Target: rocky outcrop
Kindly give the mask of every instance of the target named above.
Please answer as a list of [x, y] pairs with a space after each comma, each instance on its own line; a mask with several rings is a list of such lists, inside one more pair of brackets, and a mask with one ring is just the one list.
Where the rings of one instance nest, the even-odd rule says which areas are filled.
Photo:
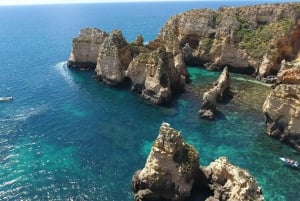
[[135, 193], [135, 200], [138, 201], [150, 200], [157, 201], [161, 200], [176, 201], [182, 201], [189, 197], [196, 178], [200, 171], [198, 166], [199, 164], [197, 151], [190, 145], [185, 142], [180, 133], [180, 132], [170, 127], [167, 123], [163, 123], [159, 130], [159, 134], [153, 145], [144, 168], [136, 172], [133, 177], [132, 182], [133, 189]]
[[108, 36], [109, 35], [105, 32], [101, 30], [94, 28], [84, 28], [86, 29], [81, 29], [79, 34], [78, 37], [74, 38], [73, 41], [72, 49], [69, 60], [68, 61], [68, 66], [70, 67], [87, 69], [92, 68], [90, 69], [95, 69], [97, 62], [99, 51], [99, 47]]
[[209, 187], [213, 190], [213, 195], [206, 200], [218, 200], [223, 201], [227, 200], [234, 201], [260, 201], [264, 200], [261, 189], [260, 188], [255, 180], [255, 178], [249, 174], [246, 170], [242, 169], [231, 164], [226, 157], [220, 157], [208, 166], [201, 169], [205, 174], [208, 179], [209, 183]]
[[269, 74], [271, 70], [278, 71], [274, 62], [279, 50], [276, 50], [278, 40], [290, 33], [294, 25], [298, 23], [300, 16], [299, 3], [287, 3], [285, 4], [268, 4], [235, 8], [231, 7], [223, 7], [216, 10], [204, 9], [196, 9], [178, 14], [170, 19], [161, 30], [158, 36], [158, 40], [166, 44], [168, 51], [182, 49], [184, 53], [185, 63], [192, 65], [203, 65], [210, 69], [220, 69], [227, 65], [230, 70], [246, 73], [256, 73], [259, 78]]
[[107, 38], [102, 43], [99, 48], [99, 52], [97, 60], [97, 65], [95, 71], [96, 78], [109, 85], [117, 85], [121, 83], [124, 79], [124, 72], [128, 67], [129, 64], [132, 60], [131, 52], [130, 48], [122, 34], [122, 32], [118, 30], [113, 30]]
[[183, 60], [183, 56], [181, 51], [167, 52], [163, 43], [156, 43], [154, 42], [144, 47], [142, 35], [137, 36], [136, 40], [132, 43], [127, 43], [120, 30], [114, 30], [109, 34], [103, 31], [96, 29], [82, 29], [78, 37], [73, 40], [73, 47], [70, 58], [68, 62], [68, 67], [89, 68], [95, 69], [95, 78], [108, 85], [113, 86], [122, 85], [127, 79], [131, 84], [131, 90], [136, 93], [140, 94], [142, 98], [153, 104], [165, 104], [169, 103], [174, 95], [183, 91], [187, 76], [186, 66]]
[[177, 72], [177, 67], [174, 68], [174, 59], [172, 54], [166, 52], [164, 48], [160, 48], [148, 53], [142, 53], [135, 57], [129, 66], [126, 72], [126, 77], [130, 78], [132, 85], [131, 90], [135, 92], [140, 94], [146, 100], [150, 102], [155, 104], [159, 104], [168, 103], [172, 97], [172, 93], [183, 89], [185, 84], [186, 72], [185, 70], [180, 71], [181, 69]]
[[280, 70], [277, 75], [278, 82], [281, 84], [300, 84], [300, 61], [288, 62], [287, 62], [284, 60], [283, 59]]
[[227, 67], [226, 66], [216, 82], [214, 82], [214, 86], [211, 89], [204, 93], [203, 97], [203, 101], [200, 109], [198, 113], [201, 118], [204, 118], [210, 120], [214, 119], [216, 111], [217, 102], [221, 102], [225, 100], [228, 95], [230, 89], [231, 79], [229, 72]]
[[179, 201], [186, 200], [191, 194], [191, 190], [193, 189], [204, 195], [210, 194], [206, 200], [238, 201], [243, 200], [248, 201], [263, 201], [262, 193], [258, 185], [255, 180], [247, 171], [232, 165], [227, 159], [223, 157], [218, 159], [207, 167], [199, 167], [198, 153], [192, 146], [185, 142], [180, 132], [170, 127], [168, 123], [163, 123], [160, 128], [159, 134], [153, 145], [147, 160], [145, 166], [142, 170], [138, 170], [133, 176], [132, 181], [132, 185], [135, 195], [135, 201]]
[[292, 63], [282, 62], [282, 68], [278, 74], [278, 80], [279, 84], [277, 84], [267, 97], [265, 102], [263, 106], [263, 112], [265, 116], [267, 127], [267, 134], [290, 144], [297, 149], [300, 150], [300, 86], [299, 82], [300, 78], [300, 63], [296, 61]]

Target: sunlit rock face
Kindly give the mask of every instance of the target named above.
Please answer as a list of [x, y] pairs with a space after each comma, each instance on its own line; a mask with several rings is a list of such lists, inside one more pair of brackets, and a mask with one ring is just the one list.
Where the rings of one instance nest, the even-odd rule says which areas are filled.
[[282, 67], [278, 74], [278, 80], [279, 84], [273, 89], [267, 97], [263, 106], [263, 111], [265, 116], [267, 127], [267, 134], [275, 137], [290, 144], [296, 148], [300, 150], [300, 81], [300, 64], [297, 60], [292, 62], [282, 62]]
[[[203, 65], [210, 69], [220, 70], [227, 65], [231, 71], [236, 71], [244, 73], [254, 73], [258, 77], [263, 77], [269, 74], [270, 72], [279, 70], [276, 62], [281, 59], [276, 58], [280, 53], [282, 48], [278, 48], [278, 42], [291, 33], [298, 20], [300, 13], [299, 9], [300, 3], [287, 3], [285, 4], [270, 4], [249, 6], [233, 8], [234, 7], [222, 7], [216, 10], [206, 9], [195, 9], [185, 12], [179, 14], [170, 18], [160, 32], [158, 36], [158, 40], [166, 44], [167, 51], [174, 51], [183, 50], [185, 63], [189, 65]], [[292, 32], [293, 44], [297, 44], [294, 49], [300, 46], [297, 32]]]
[[262, 192], [256, 181], [254, 177], [250, 175], [247, 171], [236, 166], [232, 165], [226, 157], [221, 157], [213, 162], [211, 162], [209, 166], [201, 168], [206, 175], [208, 179], [210, 188], [213, 190], [213, 195], [206, 200], [215, 201], [219, 200], [222, 201], [260, 201], [264, 200], [263, 195], [262, 197]]
[[217, 81], [215, 81], [213, 87], [206, 92], [204, 94], [202, 100], [202, 104], [200, 109], [198, 113], [200, 117], [206, 119], [210, 120], [214, 119], [216, 111], [217, 103], [217, 102], [221, 102], [225, 100], [228, 95], [230, 88], [231, 81], [231, 77], [227, 67], [225, 67], [219, 77]]
[[180, 132], [170, 127], [167, 123], [163, 123], [159, 130], [158, 136], [153, 145], [144, 168], [136, 172], [133, 177], [132, 183], [135, 194], [135, 201], [152, 200], [157, 200], [182, 201], [189, 197], [196, 177], [200, 170], [199, 169], [198, 152], [190, 145], [185, 142], [180, 133]]
[[124, 76], [124, 72], [128, 67], [129, 64], [132, 60], [131, 51], [121, 31], [117, 30], [113, 30], [107, 38], [102, 43], [99, 48], [99, 52], [97, 60], [97, 65], [95, 71], [96, 78], [109, 85], [117, 85], [123, 82]]
[[207, 201], [263, 201], [262, 193], [255, 179], [245, 170], [235, 166], [230, 163], [227, 158], [221, 157], [206, 167], [199, 167], [199, 155], [195, 148], [187, 143], [183, 138], [180, 132], [171, 127], [168, 123], [162, 123], [157, 139], [155, 141], [149, 154], [144, 168], [134, 173], [132, 180], [132, 185], [136, 201], [182, 201], [188, 199], [191, 195], [192, 189], [205, 197]]
[[68, 66], [71, 67], [85, 69], [95, 69], [97, 62], [99, 51], [99, 47], [108, 36], [109, 35], [105, 32], [101, 30], [94, 28], [84, 28], [86, 29], [81, 29], [79, 34], [78, 37], [74, 38], [72, 44], [72, 49], [68, 62]]

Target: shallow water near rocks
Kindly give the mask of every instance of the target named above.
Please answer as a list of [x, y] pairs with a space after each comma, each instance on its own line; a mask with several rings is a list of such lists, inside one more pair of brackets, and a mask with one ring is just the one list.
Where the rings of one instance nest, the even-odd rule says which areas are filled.
[[[300, 160], [299, 153], [264, 134], [264, 120], [261, 110], [262, 105], [269, 88], [262, 85], [246, 81], [244, 77], [233, 74], [232, 83], [233, 99], [226, 104], [221, 104], [217, 107], [220, 112], [216, 121], [212, 122], [199, 119], [197, 113], [200, 107], [202, 95], [217, 78], [220, 72], [211, 72], [198, 67], [189, 67], [192, 81], [187, 87], [186, 93], [182, 94], [168, 107], [153, 106], [146, 103], [137, 96], [126, 90], [107, 87], [94, 80], [92, 72], [70, 70], [65, 65], [70, 51], [72, 37], [76, 36], [81, 27], [99, 27], [108, 30], [118, 27], [125, 30], [125, 36], [132, 41], [137, 34], [132, 27], [139, 27], [139, 31], [146, 33], [145, 40], [151, 40], [168, 17], [172, 14], [183, 10], [182, 4], [166, 4], [152, 5], [143, 10], [144, 6], [135, 7], [139, 12], [113, 18], [108, 24], [107, 17], [118, 16], [120, 9], [103, 8], [99, 5], [34, 7], [16, 7], [0, 8], [1, 39], [0, 50], [0, 90], [1, 96], [14, 96], [14, 101], [0, 104], [0, 200], [125, 200], [134, 200], [131, 188], [131, 177], [136, 170], [143, 167], [153, 142], [157, 136], [159, 127], [163, 121], [168, 122], [175, 128], [182, 131], [183, 137], [199, 151], [201, 165], [207, 165], [220, 156], [227, 156], [232, 163], [247, 169], [255, 176], [262, 188], [266, 200], [285, 201], [297, 199], [300, 195], [297, 189], [300, 183], [300, 171], [283, 166], [278, 157], [289, 157]], [[201, 4], [186, 4], [184, 8], [193, 7]], [[158, 16], [148, 18], [143, 14]]]

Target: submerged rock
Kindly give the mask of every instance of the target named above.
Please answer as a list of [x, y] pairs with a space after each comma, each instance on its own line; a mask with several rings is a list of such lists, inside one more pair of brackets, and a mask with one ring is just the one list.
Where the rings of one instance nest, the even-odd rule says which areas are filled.
[[199, 167], [198, 154], [194, 147], [185, 142], [180, 132], [170, 127], [169, 123], [163, 123], [160, 128], [159, 134], [153, 145], [147, 160], [145, 166], [142, 170], [138, 170], [133, 176], [132, 181], [132, 185], [136, 201], [182, 201], [188, 199], [191, 194], [192, 189], [204, 195], [210, 194], [206, 200], [239, 201], [263, 201], [262, 193], [258, 185], [255, 180], [247, 171], [232, 165], [226, 158], [222, 157], [218, 159], [207, 167]]
[[214, 119], [214, 118], [216, 111], [217, 101], [220, 102], [224, 101], [228, 94], [230, 89], [231, 79], [229, 72], [227, 67], [225, 67], [222, 72], [218, 79], [214, 84], [213, 88], [204, 93], [203, 97], [203, 101], [200, 109], [198, 113], [201, 118], [209, 119], [210, 120]]

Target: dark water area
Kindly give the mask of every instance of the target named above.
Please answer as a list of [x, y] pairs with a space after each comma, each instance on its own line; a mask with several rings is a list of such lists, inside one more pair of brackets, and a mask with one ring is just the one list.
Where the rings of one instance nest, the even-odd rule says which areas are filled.
[[[128, 41], [133, 41], [138, 34], [143, 34], [145, 41], [153, 40], [159, 30], [171, 15], [193, 8], [215, 8], [223, 4], [219, 2], [171, 3], [127, 4], [106, 4], [6, 7], [0, 7], [0, 96], [14, 96], [14, 101], [0, 104], [0, 200], [133, 200], [131, 186], [131, 177], [136, 170], [143, 167], [153, 142], [163, 121], [168, 122], [175, 128], [182, 131], [185, 139], [199, 151], [201, 165], [207, 165], [220, 156], [227, 156], [232, 163], [247, 169], [255, 176], [262, 188], [266, 200], [285, 201], [297, 199], [300, 195], [296, 189], [300, 183], [300, 171], [287, 168], [279, 161], [278, 157], [289, 157], [300, 160], [299, 153], [264, 134], [264, 120], [261, 110], [262, 105], [269, 88], [240, 75], [233, 74], [232, 83], [233, 99], [227, 104], [218, 105], [220, 115], [215, 123], [199, 119], [197, 113], [200, 107], [202, 94], [218, 76], [219, 72], [207, 71], [199, 67], [188, 67], [192, 82], [187, 86], [186, 92], [182, 94], [168, 107], [153, 106], [146, 103], [137, 96], [124, 89], [118, 89], [105, 86], [93, 79], [93, 72], [69, 70], [65, 65], [71, 50], [71, 42], [82, 27], [96, 27], [110, 31], [116, 28], [121, 29]], [[228, 2], [228, 5], [248, 5], [252, 2]]]

